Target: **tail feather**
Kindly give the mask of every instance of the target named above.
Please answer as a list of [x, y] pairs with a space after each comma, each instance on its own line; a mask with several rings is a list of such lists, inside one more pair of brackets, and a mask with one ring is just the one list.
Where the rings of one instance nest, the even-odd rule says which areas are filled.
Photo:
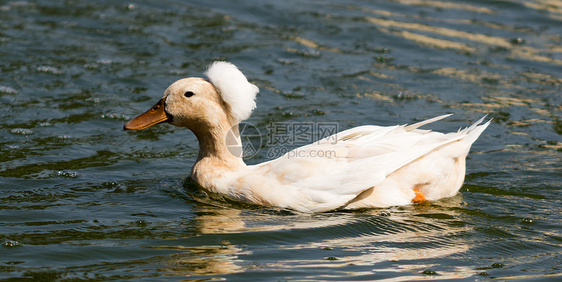
[[463, 133], [467, 136], [462, 140], [471, 144], [476, 141], [476, 140], [481, 134], [490, 124], [492, 120], [492, 119], [483, 124], [480, 124], [483, 122], [487, 115], [486, 115], [474, 123], [470, 126], [460, 131], [459, 133]]
[[406, 131], [410, 131], [418, 128], [424, 125], [443, 119], [452, 115], [453, 114], [446, 114], [422, 121], [411, 125], [405, 126]]

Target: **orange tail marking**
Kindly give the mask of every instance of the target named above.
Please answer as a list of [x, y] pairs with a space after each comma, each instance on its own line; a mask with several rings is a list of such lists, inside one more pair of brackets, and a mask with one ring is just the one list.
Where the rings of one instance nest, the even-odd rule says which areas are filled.
[[412, 203], [421, 203], [427, 201], [426, 197], [424, 196], [422, 192], [417, 189], [413, 189], [415, 196], [413, 200], [412, 198]]

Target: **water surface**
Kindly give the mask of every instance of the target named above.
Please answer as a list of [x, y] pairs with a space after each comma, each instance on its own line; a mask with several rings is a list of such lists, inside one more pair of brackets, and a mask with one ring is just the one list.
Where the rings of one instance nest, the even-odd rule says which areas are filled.
[[[407, 0], [383, 1], [167, 1], [36, 1], [2, 1], [0, 10], [0, 164], [0, 279], [57, 280], [201, 280], [205, 279], [250, 280], [412, 280], [441, 279], [478, 280], [559, 279], [562, 275], [561, 193], [562, 181], [562, 6], [559, 1], [429, 1]], [[494, 121], [474, 145], [468, 159], [466, 183], [457, 196], [424, 205], [310, 215], [209, 200], [195, 190], [188, 177], [199, 147], [194, 136], [187, 130], [163, 125], [139, 132], [122, 132], [123, 123], [152, 106], [167, 86], [179, 78], [201, 75], [213, 60], [227, 60], [236, 64], [261, 90], [257, 98], [258, 108], [247, 122], [266, 135], [271, 122], [302, 124], [306, 122], [337, 124], [340, 130], [364, 124], [390, 125], [409, 123], [451, 112], [454, 116], [429, 126], [438, 131], [454, 131], [486, 115]], [[247, 163], [265, 162], [274, 145], [263, 138], [258, 153], [246, 159]]]

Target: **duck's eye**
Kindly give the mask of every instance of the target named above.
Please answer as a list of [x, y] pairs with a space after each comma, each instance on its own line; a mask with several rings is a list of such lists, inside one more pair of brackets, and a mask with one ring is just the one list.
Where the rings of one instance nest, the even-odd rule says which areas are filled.
[[194, 92], [190, 91], [188, 91], [184, 93], [184, 96], [188, 98], [193, 96], [195, 95]]

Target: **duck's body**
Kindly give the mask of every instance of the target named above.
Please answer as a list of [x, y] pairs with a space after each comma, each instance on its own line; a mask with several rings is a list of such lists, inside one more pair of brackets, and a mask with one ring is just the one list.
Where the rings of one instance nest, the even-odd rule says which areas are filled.
[[255, 165], [246, 166], [241, 157], [241, 144], [237, 124], [248, 117], [255, 106], [254, 99], [258, 91], [235, 66], [224, 62], [217, 62], [210, 67], [207, 75], [211, 82], [198, 78], [183, 79], [171, 85], [166, 91], [163, 98], [154, 108], [126, 124], [125, 129], [139, 130], [164, 121], [191, 129], [197, 137], [200, 145], [200, 153], [191, 173], [192, 179], [205, 189], [228, 197], [232, 199], [261, 205], [288, 208], [305, 212], [320, 212], [338, 209], [350, 209], [395, 206], [428, 200], [434, 200], [455, 195], [463, 184], [465, 173], [465, 159], [472, 144], [490, 123], [480, 125], [482, 119], [467, 129], [445, 134], [416, 128], [446, 117], [442, 116], [408, 126], [362, 126], [343, 131], [306, 146], [298, 148], [277, 159]]

